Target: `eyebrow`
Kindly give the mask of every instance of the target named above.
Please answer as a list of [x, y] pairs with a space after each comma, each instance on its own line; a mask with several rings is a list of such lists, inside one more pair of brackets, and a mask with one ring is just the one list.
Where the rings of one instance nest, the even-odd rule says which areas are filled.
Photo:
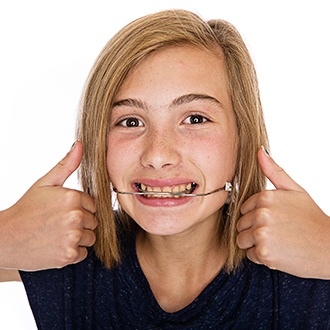
[[223, 106], [221, 102], [216, 98], [207, 94], [191, 93], [189, 94], [187, 94], [180, 96], [172, 101], [170, 107], [178, 106], [184, 104], [202, 100], [208, 101], [214, 104], [223, 108]]
[[115, 107], [126, 106], [138, 108], [145, 110], [148, 110], [149, 107], [148, 106], [146, 103], [138, 99], [128, 98], [127, 99], [123, 99], [115, 102], [113, 106], [113, 108]]
[[[191, 103], [195, 101], [207, 101], [212, 103], [219, 107], [223, 108], [223, 106], [221, 102], [216, 98], [207, 94], [193, 93], [188, 93], [190, 94], [185, 94], [180, 96], [176, 98], [171, 102], [170, 107], [171, 108], [185, 104]], [[118, 101], [114, 103], [113, 108], [116, 107], [127, 106], [132, 107], [139, 108], [143, 110], [148, 111], [150, 108], [147, 103], [138, 99], [130, 98], [126, 98], [128, 99], [123, 99]]]

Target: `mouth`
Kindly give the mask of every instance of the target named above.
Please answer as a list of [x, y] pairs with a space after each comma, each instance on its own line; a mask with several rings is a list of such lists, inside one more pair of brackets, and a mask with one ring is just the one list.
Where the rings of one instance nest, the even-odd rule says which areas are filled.
[[136, 181], [135, 186], [138, 192], [142, 194], [146, 198], [176, 198], [185, 197], [185, 196], [193, 193], [197, 187], [197, 183], [193, 182], [186, 184], [182, 184], [173, 186], [157, 187], [148, 186], [142, 183], [137, 182]]

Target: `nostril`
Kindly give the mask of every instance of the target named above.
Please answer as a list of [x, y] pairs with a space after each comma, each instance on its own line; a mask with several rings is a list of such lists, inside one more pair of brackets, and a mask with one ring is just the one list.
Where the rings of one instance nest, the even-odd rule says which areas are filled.
[[156, 138], [156, 140], [148, 140], [145, 146], [141, 156], [141, 164], [145, 167], [153, 168], [158, 170], [166, 167], [173, 166], [177, 165], [180, 160], [180, 156], [176, 147], [176, 144], [171, 140]]
[[151, 167], [156, 169], [160, 169], [171, 165], [175, 165], [178, 161], [179, 157], [178, 150], [178, 146], [179, 136], [177, 136], [177, 131], [173, 128], [173, 124], [172, 120], [170, 121], [163, 120], [163, 118], [156, 118], [155, 121], [150, 121], [146, 133], [141, 141], [143, 150], [142, 149], [141, 161], [142, 165], [146, 167]]

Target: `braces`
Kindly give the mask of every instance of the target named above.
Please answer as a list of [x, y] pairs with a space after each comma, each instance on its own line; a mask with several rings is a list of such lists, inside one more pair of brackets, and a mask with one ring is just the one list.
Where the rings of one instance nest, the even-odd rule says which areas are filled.
[[146, 192], [125, 192], [119, 191], [114, 186], [113, 191], [118, 194], [131, 195], [151, 195], [164, 196], [185, 197], [191, 197], [206, 196], [223, 190], [227, 192], [231, 192], [232, 188], [232, 184], [230, 182], [226, 182], [224, 186], [214, 190], [206, 193], [202, 193], [192, 194], [181, 192], [164, 192], [158, 191], [152, 192], [154, 191]]

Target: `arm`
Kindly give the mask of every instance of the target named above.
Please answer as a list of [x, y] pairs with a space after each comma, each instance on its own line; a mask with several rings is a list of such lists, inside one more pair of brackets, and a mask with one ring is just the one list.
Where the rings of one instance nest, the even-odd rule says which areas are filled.
[[242, 216], [237, 225], [238, 232], [237, 243], [240, 248], [247, 250], [247, 257], [253, 261], [300, 277], [330, 279], [330, 219], [317, 205], [305, 190], [292, 180], [273, 160], [262, 148], [258, 153], [258, 159], [262, 170], [274, 185], [277, 190], [264, 191], [251, 197], [242, 206], [241, 210]]
[[18, 271], [16, 270], [4, 270], [0, 269], [0, 282], [17, 281], [21, 281], [21, 279]]
[[[76, 263], [84, 259], [87, 254], [87, 248], [95, 243], [95, 235], [93, 231], [97, 225], [96, 219], [94, 214], [96, 210], [94, 200], [84, 192], [68, 189], [62, 187], [67, 178], [76, 170], [80, 163], [82, 155], [82, 144], [78, 141], [71, 151], [49, 172], [35, 183], [16, 204], [6, 210], [0, 212], [0, 270], [26, 270], [30, 271], [51, 268], [59, 268], [72, 263]], [[3, 272], [5, 278], [16, 272]]]

